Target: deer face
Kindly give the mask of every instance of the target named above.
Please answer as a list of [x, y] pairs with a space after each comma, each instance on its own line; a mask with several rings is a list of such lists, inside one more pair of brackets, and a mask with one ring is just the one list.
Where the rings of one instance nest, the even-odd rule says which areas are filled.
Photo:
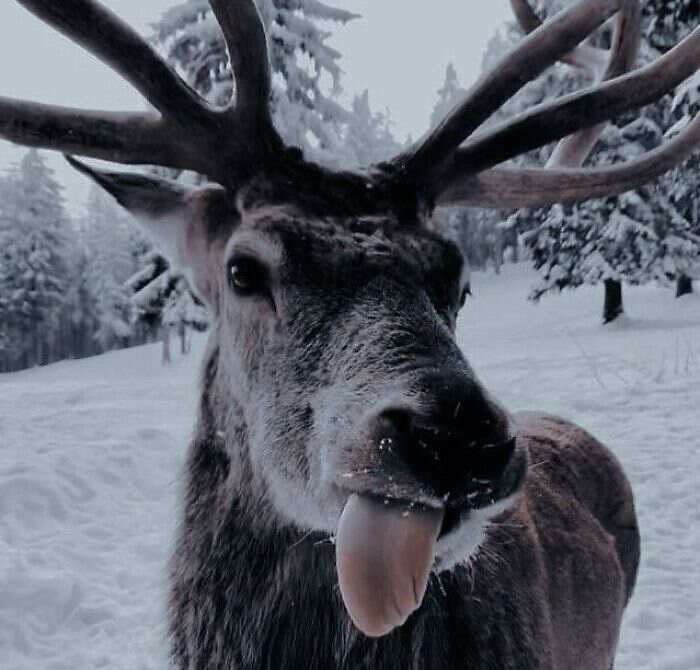
[[[253, 464], [264, 475], [278, 510], [296, 523], [335, 532], [339, 512], [350, 492], [438, 507], [453, 499], [456, 506], [467, 506], [468, 499], [483, 504], [504, 496], [497, 490], [486, 493], [470, 480], [487, 444], [500, 453], [505, 467], [512, 450], [507, 420], [503, 412], [487, 397], [454, 341], [454, 325], [465, 291], [461, 257], [453, 245], [425, 231], [403, 228], [388, 220], [313, 221], [292, 212], [270, 209], [244, 215], [224, 249], [219, 304], [222, 360], [231, 381], [231, 391], [245, 415]], [[506, 488], [509, 495], [520, 480], [514, 476]]]
[[[455, 246], [426, 231], [402, 227], [390, 219], [318, 221], [288, 210], [268, 209], [244, 213], [226, 245], [220, 264], [219, 344], [232, 398], [241, 408], [248, 432], [251, 467], [264, 480], [274, 509], [291, 523], [336, 534], [341, 514], [351, 526], [348, 552], [366, 554], [345, 572], [363, 572], [385, 546], [394, 526], [405, 526], [407, 550], [429, 537], [425, 566], [407, 568], [419, 572], [419, 583], [436, 561], [444, 567], [469, 555], [478, 545], [484, 523], [516, 492], [523, 478], [525, 458], [515, 451], [505, 414], [485, 393], [456, 345], [453, 328], [465, 291], [462, 260]], [[360, 626], [371, 634], [385, 632], [421, 601], [415, 592], [399, 606], [400, 614], [387, 618], [381, 604], [363, 602], [363, 597], [352, 593], [358, 579], [366, 588], [366, 577], [354, 574], [346, 579]], [[361, 524], [371, 536], [364, 539], [355, 526], [363, 514], [380, 523], [376, 529], [369, 519]], [[362, 509], [348, 513], [350, 498]]]
[[447, 568], [476, 551], [485, 522], [511, 501], [523, 481], [526, 459], [514, 442], [506, 414], [487, 395], [455, 343], [455, 322], [467, 290], [461, 255], [454, 245], [422, 227], [399, 224], [394, 216], [320, 218], [293, 207], [240, 208], [232, 206], [225, 190], [216, 187], [187, 192], [162, 183], [152, 190], [100, 173], [96, 178], [160, 234], [167, 230], [170, 253], [188, 269], [192, 280], [214, 315], [214, 337], [220, 352], [218, 390], [224, 404], [222, 431], [231, 435], [244, 426], [246, 441], [227, 442], [237, 461], [244, 460], [275, 519], [306, 530], [319, 530], [337, 536], [338, 569], [343, 597], [354, 620], [368, 635], [382, 634], [399, 624], [419, 605], [431, 568]]

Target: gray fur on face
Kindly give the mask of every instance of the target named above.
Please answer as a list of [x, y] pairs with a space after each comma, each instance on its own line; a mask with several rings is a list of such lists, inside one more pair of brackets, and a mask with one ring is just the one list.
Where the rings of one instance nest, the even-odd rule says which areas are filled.
[[[333, 532], [346, 492], [338, 488], [343, 479], [349, 487], [370, 466], [372, 445], [366, 445], [365, 427], [370, 417], [385, 408], [398, 406], [418, 411], [431, 400], [420, 386], [421, 376], [441, 368], [474, 377], [455, 344], [453, 330], [460, 288], [462, 261], [453, 245], [429, 233], [404, 230], [392, 220], [310, 221], [283, 208], [267, 208], [243, 214], [222, 255], [221, 272], [236, 254], [253, 255], [266, 266], [269, 279], [267, 295], [241, 296], [221, 285], [221, 364], [234, 402], [243, 409], [252, 466], [265, 481], [274, 506], [285, 519], [312, 529]], [[381, 492], [397, 498], [438, 503], [397, 465], [395, 474], [386, 473]]]

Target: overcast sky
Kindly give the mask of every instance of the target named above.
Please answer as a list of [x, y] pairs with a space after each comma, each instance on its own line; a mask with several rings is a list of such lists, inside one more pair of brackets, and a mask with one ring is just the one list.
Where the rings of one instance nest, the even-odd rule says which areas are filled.
[[[368, 88], [373, 109], [389, 109], [395, 122], [396, 135], [402, 137], [409, 133], [418, 138], [424, 131], [448, 62], [453, 61], [463, 85], [471, 83], [478, 74], [483, 50], [487, 40], [509, 15], [508, 0], [433, 0], [426, 2], [411, 0], [327, 0], [328, 4], [346, 8], [363, 16], [344, 27], [337, 27], [330, 43], [343, 54], [341, 65], [345, 73], [343, 81], [346, 97]], [[144, 103], [122, 80], [90, 55], [46, 26], [12, 0], [1, 0], [0, 5], [0, 95], [37, 100], [43, 102], [104, 109], [141, 109]], [[149, 34], [149, 24], [157, 20], [163, 11], [180, 0], [105, 0], [105, 4], [142, 33]], [[73, 210], [83, 202], [87, 188], [86, 180], [66, 167], [60, 157], [54, 156], [50, 162], [67, 188], [66, 196]], [[0, 171], [21, 158], [22, 152], [0, 141]]]

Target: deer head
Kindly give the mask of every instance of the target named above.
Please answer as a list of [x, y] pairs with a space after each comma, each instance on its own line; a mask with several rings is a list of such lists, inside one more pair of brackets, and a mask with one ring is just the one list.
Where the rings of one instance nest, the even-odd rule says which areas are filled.
[[[430, 216], [435, 206], [460, 204], [502, 208], [541, 205], [618, 193], [660, 174], [687, 157], [700, 142], [700, 120], [694, 119], [680, 135], [657, 150], [624, 164], [603, 168], [580, 168], [606, 119], [654, 100], [695, 72], [700, 65], [700, 28], [655, 63], [630, 74], [638, 42], [639, 10], [636, 0], [583, 0], [541, 26], [524, 0], [511, 2], [529, 36], [469, 90], [463, 102], [437, 127], [407, 152], [364, 172], [336, 172], [305, 161], [299, 150], [285, 146], [272, 124], [269, 107], [270, 75], [264, 31], [253, 0], [210, 0], [230, 51], [236, 95], [226, 108], [213, 108], [191, 91], [141, 38], [93, 0], [19, 0], [24, 6], [110, 64], [147, 98], [155, 112], [118, 114], [80, 111], [0, 98], [0, 136], [22, 144], [130, 164], [154, 164], [199, 172], [213, 183], [197, 189], [146, 176], [98, 171], [70, 158], [72, 165], [91, 176], [137, 217], [186, 271], [213, 314], [212, 347], [218, 351], [215, 425], [239, 472], [234, 487], [253, 487], [264, 523], [325, 531], [337, 536], [337, 564], [343, 598], [356, 624], [369, 635], [380, 635], [400, 624], [419, 605], [432, 566], [447, 567], [469, 555], [479, 543], [484, 523], [517, 495], [526, 471], [526, 457], [512, 436], [507, 415], [485, 391], [455, 343], [455, 318], [464, 298], [463, 262], [456, 247], [431, 230]], [[527, 82], [560, 59], [592, 70], [600, 81], [588, 89], [536, 107], [490, 130], [478, 130], [491, 114]], [[547, 167], [526, 170], [501, 165], [516, 155], [564, 137]], [[614, 15], [616, 28], [609, 54], [579, 43]]]

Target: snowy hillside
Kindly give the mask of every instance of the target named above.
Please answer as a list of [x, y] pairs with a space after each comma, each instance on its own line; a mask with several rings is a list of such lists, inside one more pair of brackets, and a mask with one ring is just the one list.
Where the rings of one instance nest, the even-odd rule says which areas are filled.
[[[192, 355], [163, 368], [155, 345], [0, 376], [0, 666], [5, 670], [157, 669], [166, 667], [164, 615], [166, 567], [175, 526], [180, 469], [194, 418], [198, 364], [204, 340], [197, 340]], [[648, 287], [625, 290], [627, 317], [614, 326], [599, 326], [602, 289], [584, 289], [545, 299], [538, 307], [523, 300], [535, 278], [526, 269], [509, 267], [501, 277], [479, 274], [473, 276], [474, 297], [465, 308], [459, 326], [460, 342], [483, 381], [509, 409], [542, 408], [577, 421], [611, 446], [626, 467], [636, 494], [643, 537], [643, 559], [637, 589], [626, 616], [616, 670], [698, 670], [700, 663], [700, 436], [700, 297], [672, 298], [672, 291]]]

